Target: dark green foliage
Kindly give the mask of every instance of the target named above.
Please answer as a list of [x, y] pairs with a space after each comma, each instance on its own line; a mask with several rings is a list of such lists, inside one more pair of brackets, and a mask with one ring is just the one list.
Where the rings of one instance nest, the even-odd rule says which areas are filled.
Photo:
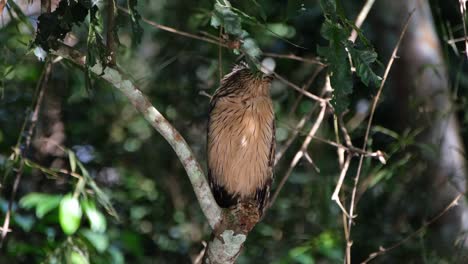
[[128, 4], [127, 5], [130, 12], [131, 23], [131, 27], [133, 35], [132, 42], [134, 45], [138, 45], [141, 41], [143, 34], [143, 29], [140, 24], [141, 17], [139, 11], [138, 13], [137, 6], [138, 0], [128, 0]]
[[322, 0], [320, 3], [325, 16], [325, 20], [322, 26], [321, 33], [324, 38], [329, 41], [328, 47], [317, 47], [318, 54], [325, 58], [328, 63], [328, 70], [330, 74], [331, 85], [334, 90], [333, 94], [332, 103], [337, 113], [341, 113], [348, 109], [350, 98], [349, 98], [353, 91], [353, 84], [350, 60], [352, 61], [358, 75], [363, 83], [367, 86], [378, 86], [381, 79], [372, 69], [372, 65], [377, 59], [377, 55], [363, 35], [359, 34], [360, 39], [367, 45], [362, 49], [357, 49], [354, 43], [348, 40], [353, 28], [351, 23], [344, 17], [343, 12], [339, 12], [335, 0]]
[[242, 37], [243, 31], [242, 27], [241, 18], [237, 14], [233, 12], [232, 8], [229, 2], [221, 0], [216, 2], [214, 6], [213, 15], [211, 21], [211, 26], [218, 28], [219, 26], [223, 26], [224, 30], [229, 34], [233, 35], [237, 37]]
[[[87, 55], [86, 74], [63, 58], [54, 64], [33, 138], [33, 148], [24, 151], [25, 132], [21, 128], [24, 122], [29, 128], [32, 106], [38, 97], [35, 88], [45, 63], [37, 61], [28, 47], [34, 36], [22, 30], [29, 18], [23, 17], [0, 30], [0, 222], [4, 219], [16, 175], [21, 162], [25, 162], [22, 178], [15, 197], [6, 246], [2, 251], [0, 263], [189, 263], [203, 249], [202, 242], [210, 238], [211, 232], [202, 214], [185, 171], [170, 146], [145, 120], [121, 93], [87, 71], [98, 61], [106, 62], [105, 31], [106, 4], [99, 8], [86, 1], [63, 1], [57, 13], [41, 16], [36, 44], [59, 40], [71, 30], [80, 41], [73, 47]], [[220, 71], [225, 75], [239, 59], [246, 59], [257, 67], [262, 51], [305, 58], [319, 57], [328, 64], [305, 89], [319, 96], [328, 70], [334, 90], [332, 104], [338, 112], [349, 111], [343, 117], [345, 124], [359, 114], [353, 109], [361, 99], [369, 99], [381, 83], [378, 57], [387, 58], [382, 46], [377, 46], [378, 56], [372, 45], [380, 31], [373, 28], [374, 18], [383, 15], [373, 8], [354, 44], [347, 40], [354, 26], [349, 19], [356, 17], [363, 1], [334, 1], [296, 0], [192, 1], [130, 0], [116, 2], [127, 7], [131, 13], [119, 12], [116, 21], [121, 44], [117, 50], [119, 67], [149, 98], [151, 102], [182, 134], [203, 166], [205, 157], [206, 119], [210, 99], [199, 94], [214, 92], [219, 83]], [[276, 202], [250, 234], [238, 262], [284, 264], [343, 263], [346, 245], [343, 232], [341, 211], [330, 199], [340, 173], [336, 147], [314, 138], [307, 152], [321, 172], [317, 173], [306, 159], [301, 160], [291, 174]], [[386, 247], [418, 229], [423, 222], [406, 218], [402, 211], [408, 209], [414, 185], [408, 184], [409, 178], [429, 164], [420, 163], [418, 152], [435, 159], [437, 146], [417, 143], [423, 134], [421, 128], [396, 129], [400, 124], [394, 110], [389, 105], [402, 98], [392, 96], [386, 86], [376, 113], [368, 143], [369, 151], [383, 150], [388, 164], [381, 164], [377, 159], [366, 157], [362, 171], [352, 235], [354, 262], [359, 263], [380, 246]], [[296, 131], [298, 136], [275, 169], [275, 189], [316, 120], [317, 110], [300, 131], [295, 129], [298, 121], [319, 105], [275, 79], [271, 91], [277, 119], [277, 145], [280, 150]], [[383, 263], [418, 263], [443, 260], [423, 244], [429, 233], [428, 229], [377, 260]], [[456, 75], [454, 93], [459, 116], [465, 118], [461, 138], [467, 138], [468, 73], [462, 57], [450, 57], [451, 72]], [[276, 72], [300, 87], [308, 83], [318, 66], [311, 63], [275, 58]], [[143, 21], [142, 17], [177, 30], [206, 37], [219, 36], [221, 26], [226, 43], [242, 44], [238, 50], [220, 49], [217, 45], [152, 28]], [[60, 145], [65, 149], [58, 155], [47, 153], [42, 157], [40, 138], [58, 135], [50, 127], [64, 128]], [[354, 157], [343, 185], [343, 202], [348, 207], [357, 165]], [[316, 137], [336, 141], [332, 117], [327, 113]], [[349, 131], [353, 145], [361, 146], [366, 123], [365, 119], [356, 129]], [[65, 199], [73, 203], [77, 212], [59, 204]], [[59, 120], [55, 123], [46, 118], [55, 114]], [[397, 75], [399, 59], [391, 72]], [[84, 87], [92, 85], [92, 92], [87, 94]], [[395, 40], [383, 39], [393, 47]]]
[[349, 43], [348, 43], [347, 47], [353, 59], [354, 67], [356, 68], [356, 72], [359, 77], [364, 84], [369, 87], [378, 87], [381, 81], [381, 77], [376, 74], [371, 67], [377, 60], [377, 56], [378, 56], [376, 52], [370, 49], [359, 50]]
[[89, 7], [89, 1], [61, 1], [55, 12], [42, 14], [38, 19], [38, 28], [36, 38], [34, 42], [35, 44], [40, 46], [47, 51], [49, 50], [49, 41], [63, 40], [66, 34], [72, 30], [73, 25], [77, 25], [83, 22], [88, 13]]
[[348, 95], [352, 93], [353, 89], [352, 76], [347, 53], [345, 49], [345, 43], [350, 33], [351, 32], [341, 25], [326, 19], [321, 29], [322, 36], [329, 41], [329, 47], [318, 47], [317, 51], [319, 55], [324, 57], [327, 61], [330, 74], [331, 87], [334, 89], [332, 103], [337, 113], [341, 113], [347, 109], [349, 104], [349, 99]]
[[243, 12], [233, 7], [228, 0], [217, 0], [215, 4], [211, 20], [211, 26], [217, 28], [222, 27], [226, 33], [232, 35], [236, 40], [241, 42], [240, 46], [240, 50], [246, 55], [246, 59], [252, 69], [259, 69], [258, 59], [262, 53], [262, 52], [255, 40], [251, 38], [248, 32], [242, 28], [242, 23], [247, 17], [249, 21], [256, 23], [256, 19], [255, 19]]

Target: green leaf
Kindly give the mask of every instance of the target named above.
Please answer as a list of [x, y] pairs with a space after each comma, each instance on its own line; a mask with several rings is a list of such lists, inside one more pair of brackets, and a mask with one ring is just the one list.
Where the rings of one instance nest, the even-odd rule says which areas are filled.
[[320, 0], [320, 5], [325, 16], [330, 15], [334, 15], [336, 12], [336, 1], [334, 0]]
[[36, 208], [35, 212], [37, 217], [41, 218], [49, 212], [56, 208], [59, 205], [62, 198], [60, 195], [53, 195], [42, 193], [30, 193], [23, 197], [20, 201], [20, 206], [26, 209]]
[[367, 86], [371, 86], [378, 87], [382, 79], [380, 76], [379, 76], [372, 70], [371, 65], [377, 61], [377, 53], [374, 51], [369, 49], [361, 50], [352, 47], [350, 43], [348, 45], [348, 50], [349, 50], [356, 68], [356, 72], [359, 77], [363, 83]]
[[349, 104], [349, 96], [353, 91], [353, 86], [351, 69], [348, 57], [348, 51], [357, 73], [363, 83], [367, 86], [379, 86], [381, 79], [372, 69], [371, 65], [376, 62], [377, 55], [365, 37], [358, 31], [360, 40], [366, 45], [365, 49], [359, 50], [354, 47], [354, 44], [347, 40], [353, 28], [355, 27], [353, 23], [346, 19], [342, 6], [339, 1], [333, 0], [320, 0], [320, 5], [325, 16], [325, 20], [321, 29], [321, 35], [330, 42], [328, 47], [318, 47], [318, 53], [326, 59], [329, 65], [328, 69], [333, 90], [332, 104], [338, 114], [346, 110]]
[[225, 28], [226, 33], [236, 36], [241, 36], [242, 32], [241, 18], [233, 11], [231, 5], [223, 5], [218, 2], [214, 4], [213, 17], [211, 21], [211, 25], [212, 25], [216, 28], [221, 25]]
[[261, 54], [262, 53], [256, 42], [252, 38], [248, 38], [244, 40], [241, 46], [242, 50], [249, 56], [255, 58], [259, 57]]
[[80, 225], [82, 214], [82, 210], [78, 199], [74, 197], [70, 194], [68, 194], [61, 200], [59, 210], [59, 221], [62, 228], [65, 234], [70, 235], [74, 234]]
[[72, 264], [89, 264], [89, 260], [88, 257], [80, 252], [75, 251], [71, 251], [69, 257], [69, 263]]
[[101, 253], [105, 251], [109, 246], [109, 240], [108, 236], [104, 233], [96, 233], [90, 230], [86, 229], [85, 229], [80, 231], [80, 232], [93, 246], [97, 251]]
[[302, 246], [294, 248], [289, 251], [289, 257], [299, 263], [304, 264], [314, 264], [315, 262], [311, 254], [311, 246], [309, 245], [304, 245], [306, 246]]
[[321, 32], [322, 36], [329, 41], [329, 47], [318, 47], [317, 51], [319, 55], [325, 58], [329, 65], [328, 70], [329, 72], [331, 85], [333, 89], [333, 96], [331, 102], [338, 114], [343, 112], [348, 108], [349, 102], [349, 94], [351, 94], [353, 90], [352, 76], [345, 45], [350, 31], [339, 24], [335, 23], [328, 19], [326, 19], [322, 27]]
[[76, 172], [76, 156], [74, 152], [69, 150], [68, 152], [69, 160], [71, 171], [72, 173]]
[[77, 165], [85, 179], [87, 185], [92, 189], [95, 194], [100, 205], [104, 207], [110, 215], [114, 216], [117, 220], [119, 218], [115, 209], [112, 205], [110, 199], [106, 193], [101, 189], [91, 177], [83, 164], [77, 160]]
[[105, 231], [107, 225], [106, 220], [103, 214], [97, 209], [93, 201], [85, 200], [81, 202], [86, 215], [90, 223], [91, 229], [92, 231], [101, 233]]

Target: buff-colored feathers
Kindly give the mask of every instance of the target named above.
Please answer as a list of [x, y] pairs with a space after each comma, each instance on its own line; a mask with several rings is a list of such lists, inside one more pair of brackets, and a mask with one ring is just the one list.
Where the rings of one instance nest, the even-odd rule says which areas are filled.
[[232, 72], [224, 77], [220, 87], [216, 92], [211, 103], [210, 119], [208, 127], [208, 165], [210, 172], [210, 179], [215, 196], [220, 204], [220, 199], [231, 199], [235, 202], [249, 201], [259, 201], [259, 207], [263, 207], [268, 195], [272, 179], [272, 162], [274, 154], [274, 115], [272, 103], [269, 93], [271, 79], [260, 74], [255, 74], [245, 67], [235, 67]]

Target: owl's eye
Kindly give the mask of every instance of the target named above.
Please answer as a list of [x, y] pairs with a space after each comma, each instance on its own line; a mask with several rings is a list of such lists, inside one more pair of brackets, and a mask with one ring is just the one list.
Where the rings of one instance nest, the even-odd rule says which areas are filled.
[[275, 77], [271, 74], [267, 74], [269, 75], [264, 75], [263, 78], [264, 82], [265, 81], [271, 82], [274, 78]]

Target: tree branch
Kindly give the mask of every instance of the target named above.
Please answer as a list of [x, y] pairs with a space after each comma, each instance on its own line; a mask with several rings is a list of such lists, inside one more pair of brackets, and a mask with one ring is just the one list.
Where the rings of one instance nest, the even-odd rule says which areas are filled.
[[112, 65], [116, 65], [116, 51], [117, 45], [115, 35], [115, 21], [116, 13], [115, 6], [116, 8], [115, 0], [108, 0], [107, 19], [107, 32], [106, 36], [107, 36], [106, 42], [107, 50], [109, 55], [108, 60], [108, 64]]
[[[100, 78], [106, 81], [125, 95], [138, 111], [142, 113], [145, 118], [166, 140], [174, 150], [184, 167], [190, 180], [201, 208], [212, 229], [221, 221], [221, 210], [215, 201], [206, 179], [204, 173], [190, 148], [185, 140], [180, 134], [150, 102], [148, 98], [127, 78], [115, 67], [108, 66], [104, 68], [101, 62], [97, 62], [90, 70]], [[84, 68], [85, 66], [86, 57], [80, 52], [65, 45], [61, 44], [57, 50], [50, 51], [53, 54], [64, 58]]]

